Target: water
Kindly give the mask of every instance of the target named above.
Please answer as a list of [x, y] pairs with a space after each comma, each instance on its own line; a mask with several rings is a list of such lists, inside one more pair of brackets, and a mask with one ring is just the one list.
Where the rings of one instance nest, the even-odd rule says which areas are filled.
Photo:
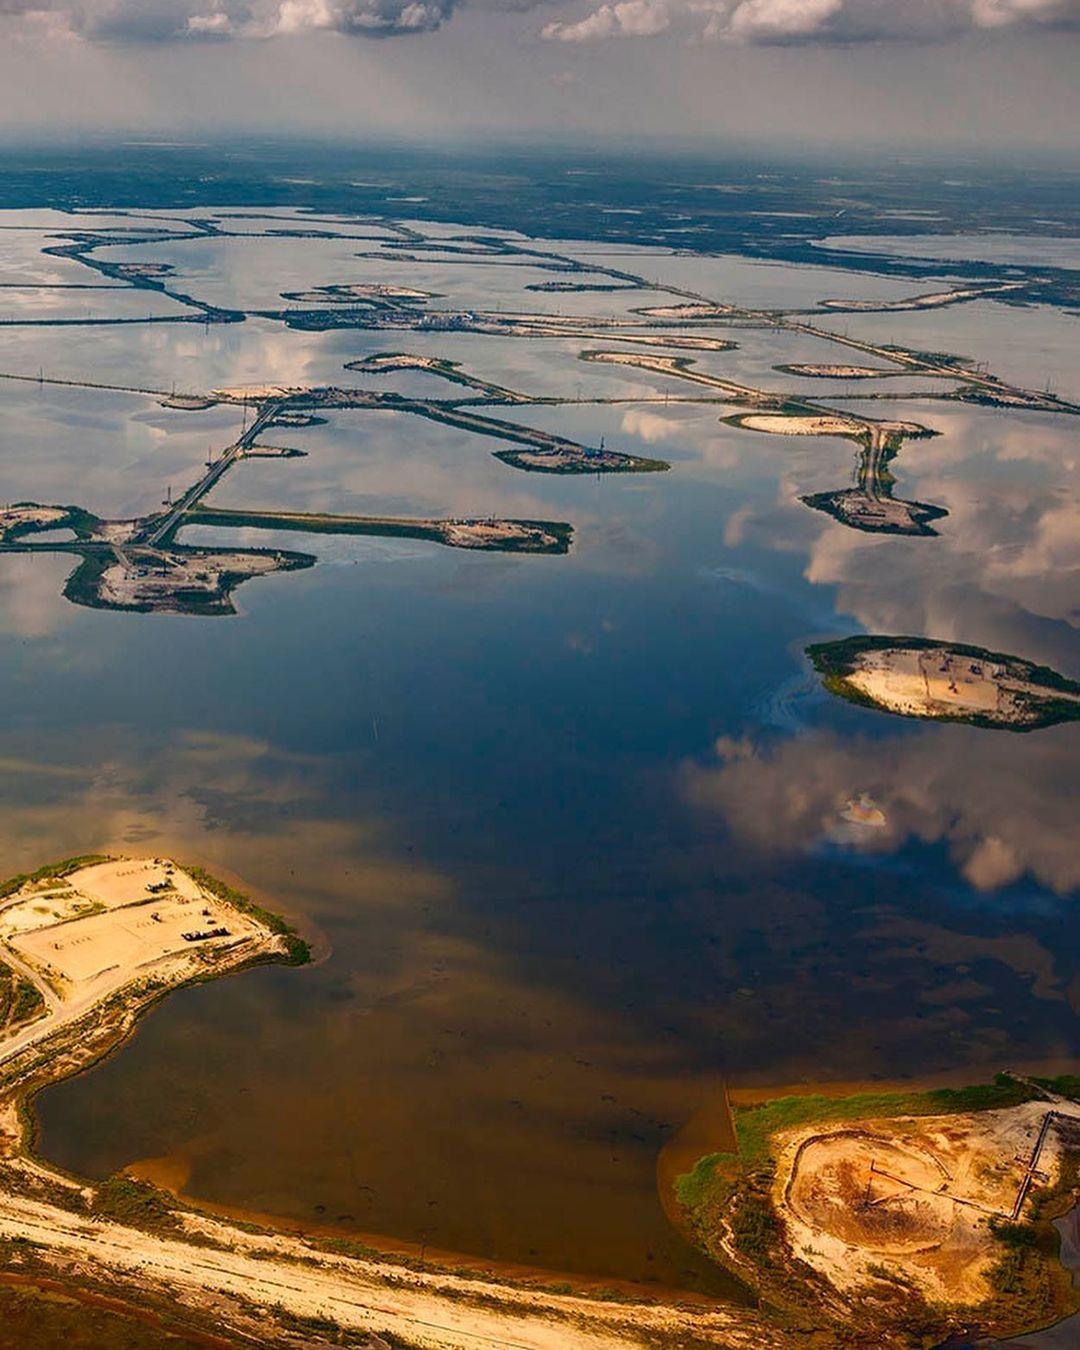
[[1062, 236], [1028, 235], [1003, 231], [989, 231], [976, 234], [874, 236], [871, 244], [865, 236], [835, 236], [820, 241], [823, 247], [892, 254], [903, 256], [948, 260], [984, 259], [1001, 265], [1048, 266], [1076, 269], [1080, 264], [1076, 237]]
[[[342, 371], [343, 362], [378, 349], [450, 356], [481, 377], [540, 395], [631, 400], [485, 411], [596, 444], [671, 460], [669, 473], [624, 477], [524, 475], [492, 458], [501, 443], [400, 413], [333, 412], [325, 426], [272, 429], [265, 441], [305, 448], [308, 458], [245, 462], [216, 489], [209, 504], [407, 514], [492, 514], [571, 521], [576, 541], [568, 557], [475, 556], [420, 542], [215, 531], [212, 537], [309, 549], [319, 567], [251, 582], [238, 592], [239, 617], [212, 620], [80, 610], [59, 596], [70, 558], [0, 556], [1, 842], [5, 874], [92, 848], [174, 854], [234, 880], [315, 935], [320, 962], [302, 970], [261, 969], [171, 996], [120, 1054], [38, 1100], [43, 1155], [89, 1177], [141, 1161], [209, 1202], [522, 1263], [742, 1296], [736, 1283], [695, 1255], [667, 1223], [656, 1189], [658, 1153], [724, 1081], [747, 1086], [951, 1075], [959, 1080], [1075, 1057], [1076, 855], [1069, 838], [1079, 739], [1074, 725], [1021, 735], [907, 721], [833, 701], [806, 671], [805, 643], [865, 630], [966, 641], [1080, 673], [1075, 627], [1075, 429], [1073, 419], [922, 401], [852, 406], [940, 427], [940, 439], [907, 443], [894, 467], [902, 494], [948, 507], [937, 538], [890, 539], [852, 532], [798, 499], [851, 481], [855, 447], [841, 439], [768, 437], [723, 424], [726, 407], [670, 401], [710, 391], [639, 371], [580, 362], [578, 340], [366, 332], [300, 333], [263, 318], [236, 325], [0, 330], [0, 369], [167, 390], [251, 382], [383, 384]], [[74, 501], [110, 517], [148, 509], [237, 433], [238, 408], [169, 412], [153, 396], [32, 384], [0, 386], [8, 419], [0, 500]], [[172, 261], [196, 298], [268, 306], [279, 291], [340, 281], [425, 280], [405, 267], [350, 258], [364, 243], [262, 239], [113, 247], [112, 256]], [[707, 259], [696, 282], [772, 306], [927, 289], [854, 274]], [[700, 369], [781, 390], [793, 385], [773, 364], [829, 358], [821, 340], [747, 329], [734, 352], [696, 354]], [[494, 302], [553, 311], [563, 296], [519, 290], [533, 275], [495, 261], [471, 267], [434, 263], [444, 304]], [[859, 832], [843, 820], [846, 801], [862, 792], [879, 804], [885, 824]], [[665, 301], [647, 293], [572, 297], [577, 313]], [[1024, 329], [1059, 345], [1063, 321], [1031, 310]], [[655, 261], [691, 287], [697, 260]], [[857, 318], [879, 334], [898, 321], [893, 315]], [[463, 391], [419, 376], [433, 398]], [[32, 267], [33, 241], [12, 265]]]

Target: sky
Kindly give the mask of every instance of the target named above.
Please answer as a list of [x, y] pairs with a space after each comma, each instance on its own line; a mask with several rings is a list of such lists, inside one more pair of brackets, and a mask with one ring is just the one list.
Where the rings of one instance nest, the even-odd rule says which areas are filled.
[[155, 134], [324, 133], [361, 141], [373, 137], [622, 140], [680, 137], [725, 150], [762, 146], [956, 148], [990, 153], [1030, 149], [1076, 157], [1080, 141], [1080, 0], [294, 0], [0, 0], [0, 125], [6, 138], [140, 130]]

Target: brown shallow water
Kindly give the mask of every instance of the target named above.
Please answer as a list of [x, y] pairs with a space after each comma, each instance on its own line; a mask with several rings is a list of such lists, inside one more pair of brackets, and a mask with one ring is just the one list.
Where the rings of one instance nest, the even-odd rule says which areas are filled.
[[657, 1160], [657, 1183], [660, 1200], [669, 1221], [678, 1231], [685, 1231], [685, 1223], [675, 1189], [678, 1178], [689, 1172], [699, 1160], [714, 1152], [734, 1152], [738, 1145], [727, 1088], [720, 1085], [705, 1094], [699, 1107], [691, 1117], [663, 1146]]
[[[99, 1068], [40, 1097], [44, 1155], [96, 1177], [150, 1159], [167, 1159], [184, 1194], [235, 1211], [279, 1216], [300, 1226], [375, 1237], [372, 1245], [426, 1246], [484, 1261], [743, 1297], [740, 1286], [692, 1252], [664, 1214], [673, 1178], [727, 1138], [726, 1116], [709, 1104], [719, 1082], [714, 1065], [731, 1069], [736, 1096], [780, 1082], [805, 1091], [820, 1085], [823, 1058], [842, 1084], [882, 1083], [879, 1068], [900, 1063], [920, 1082], [919, 1056], [955, 1083], [1034, 1061], [1039, 1021], [1009, 1048], [986, 1019], [986, 992], [967, 1005], [951, 996], [962, 951], [985, 989], [1016, 1001], [1018, 980], [1046, 991], [1031, 1007], [1056, 1015], [1063, 997], [1050, 952], [1031, 934], [988, 933], [977, 914], [943, 925], [927, 916], [869, 941], [833, 949], [835, 1003], [792, 974], [794, 953], [827, 940], [818, 902], [793, 888], [755, 885], [755, 906], [681, 888], [676, 905], [688, 934], [657, 999], [643, 999], [639, 965], [604, 956], [590, 924], [564, 922], [572, 911], [503, 869], [463, 876], [422, 862], [385, 819], [320, 820], [291, 806], [309, 769], [257, 752], [263, 768], [239, 773], [234, 745], [225, 775], [200, 745], [153, 760], [164, 784], [143, 797], [124, 782], [105, 785], [80, 812], [38, 804], [16, 814], [30, 836], [65, 829], [65, 853], [98, 846], [159, 852], [202, 863], [333, 941], [326, 958], [309, 969], [258, 969], [177, 994], [152, 1012], [129, 1045]], [[212, 831], [182, 819], [193, 766], [204, 797], [229, 785], [229, 827]], [[844, 1017], [890, 970], [900, 977], [896, 1003], [912, 1010], [893, 1025], [887, 1002], [866, 1027]], [[525, 914], [489, 911], [462, 923], [462, 896], [481, 889], [525, 895]], [[746, 985], [712, 998], [708, 988], [729, 981], [727, 952], [739, 947], [757, 969], [754, 1013]], [[642, 921], [628, 900], [620, 908], [622, 938]], [[55, 775], [45, 789], [71, 806], [67, 775]], [[527, 912], [555, 904], [546, 936]], [[31, 836], [21, 844], [28, 862], [48, 855]], [[702, 944], [717, 943], [720, 959], [700, 967]], [[174, 803], [171, 831], [159, 828], [162, 801]], [[774, 953], [758, 945], [762, 923], [770, 923]], [[882, 892], [876, 923], [897, 903]]]
[[[299, 1230], [353, 1236], [381, 1249], [498, 1270], [513, 1277], [612, 1286], [636, 1283], [742, 1299], [742, 1286], [696, 1254], [668, 1224], [656, 1190], [656, 1156], [667, 1133], [697, 1108], [702, 1083], [682, 1076], [678, 1050], [637, 1042], [632, 1025], [508, 974], [479, 946], [441, 931], [429, 912], [448, 902], [446, 882], [410, 861], [335, 859], [329, 834], [323, 835], [321, 890], [392, 895], [393, 902], [364, 914], [363, 943], [378, 958], [342, 983], [340, 948], [301, 970], [249, 970], [218, 984], [183, 990], [150, 1014], [131, 1042], [86, 1078], [57, 1089], [62, 1092], [120, 1073], [116, 1085], [92, 1096], [79, 1138], [80, 1165], [96, 1176], [125, 1167], [219, 1213], [274, 1221]], [[283, 892], [309, 893], [307, 879], [292, 881], [272, 895], [204, 855], [201, 861], [280, 909]], [[258, 835], [262, 868], [272, 874], [292, 845]], [[191, 859], [191, 846], [154, 839], [153, 849]], [[57, 1157], [47, 1115], [42, 1152]], [[308, 1020], [317, 1009], [319, 1031], [313, 1037]]]
[[[360, 1015], [371, 1024], [364, 1055], [356, 1054], [354, 1013], [343, 1010], [324, 1019], [322, 1042], [310, 1047], [282, 1024], [266, 1035], [275, 1052], [229, 1065], [232, 1090], [222, 1095], [212, 1085], [234, 1038], [217, 1037], [196, 1008], [188, 1037], [181, 1012], [179, 1036], [198, 1041], [204, 1071], [185, 1074], [192, 1126], [180, 1149], [167, 1155], [165, 1173], [135, 1157], [135, 1169], [240, 1215], [255, 1210], [289, 1219], [298, 1227], [353, 1235], [384, 1249], [450, 1249], [472, 1265], [490, 1262], [525, 1276], [528, 1266], [590, 1274], [609, 1284], [621, 1277], [738, 1297], [738, 1285], [697, 1257], [668, 1226], [655, 1192], [655, 1158], [674, 1116], [695, 1110], [698, 1086], [678, 1083], [659, 1055], [644, 1073], [629, 1045], [614, 1045], [611, 1029], [590, 1028], [583, 1017], [534, 991], [510, 988], [490, 974], [455, 991], [452, 958], [440, 947]], [[137, 1117], [121, 1132], [125, 1147], [157, 1134], [153, 1099], [171, 1092], [175, 1045], [160, 1044], [152, 1024], [127, 1051], [139, 1085], [126, 1104], [109, 1093], [110, 1110]], [[323, 1082], [318, 1103], [293, 1087], [290, 1059], [304, 1059], [304, 1080]], [[104, 1164], [130, 1161], [106, 1144]], [[507, 1004], [514, 1006], [513, 1023], [504, 1021]], [[241, 976], [233, 993], [242, 1008]]]
[[667, 1286], [653, 1281], [648, 1283], [593, 1276], [508, 1261], [494, 1261], [487, 1257], [443, 1249], [425, 1240], [409, 1241], [383, 1233], [366, 1232], [342, 1225], [285, 1218], [280, 1214], [269, 1214], [218, 1204], [189, 1195], [184, 1189], [190, 1177], [189, 1160], [176, 1154], [167, 1157], [139, 1160], [124, 1169], [126, 1175], [151, 1184], [175, 1196], [181, 1202], [218, 1217], [312, 1238], [348, 1238], [385, 1255], [419, 1260], [439, 1269], [483, 1274], [497, 1280], [544, 1285], [570, 1285], [576, 1293], [593, 1294], [615, 1291], [628, 1297], [665, 1298], [708, 1305], [714, 1301], [710, 1295]]

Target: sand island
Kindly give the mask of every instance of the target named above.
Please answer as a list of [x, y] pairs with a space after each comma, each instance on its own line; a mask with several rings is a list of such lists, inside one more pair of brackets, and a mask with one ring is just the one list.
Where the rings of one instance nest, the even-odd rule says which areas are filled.
[[863, 635], [808, 647], [806, 651], [828, 690], [849, 701], [894, 714], [925, 719], [964, 722], [981, 727], [1028, 731], [1080, 718], [1080, 685], [1050, 669], [1016, 657], [962, 644], [937, 642], [924, 638]]

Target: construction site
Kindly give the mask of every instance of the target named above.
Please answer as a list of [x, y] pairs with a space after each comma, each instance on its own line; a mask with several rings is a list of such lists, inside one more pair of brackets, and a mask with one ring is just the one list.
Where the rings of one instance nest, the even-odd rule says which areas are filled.
[[183, 983], [221, 965], [226, 968], [278, 951], [281, 943], [262, 921], [215, 896], [184, 870], [165, 859], [97, 860], [72, 870], [26, 880], [0, 902], [0, 962], [38, 991], [41, 1015], [13, 1030], [0, 1044], [0, 1064], [17, 1062], [95, 1009], [129, 990], [135, 1004], [148, 987], [165, 988]]
[[964, 645], [943, 643], [921, 638], [861, 636], [832, 643], [814, 644], [806, 650], [828, 689], [852, 702], [899, 715], [933, 720], [960, 721], [984, 727], [1026, 731], [1080, 718], [1080, 685], [1049, 669], [1016, 657]]
[[929, 1301], [978, 1305], [992, 1295], [986, 1274], [1000, 1255], [993, 1227], [1023, 1221], [1032, 1186], [1051, 1186], [1058, 1178], [1066, 1151], [1080, 1144], [1080, 1104], [1060, 1097], [1032, 1101], [1006, 1110], [879, 1120], [847, 1121], [827, 1129], [811, 1125], [777, 1137], [778, 1156], [772, 1195], [792, 1252], [840, 1289], [851, 1293], [888, 1272], [908, 1282]]

